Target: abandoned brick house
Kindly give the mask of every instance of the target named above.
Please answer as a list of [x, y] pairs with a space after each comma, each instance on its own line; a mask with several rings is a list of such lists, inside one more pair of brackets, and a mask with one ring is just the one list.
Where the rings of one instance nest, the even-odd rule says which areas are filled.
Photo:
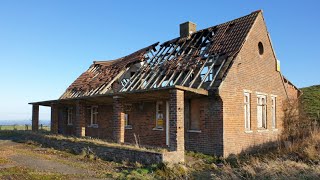
[[295, 86], [282, 76], [279, 62], [276, 58], [261, 10], [248, 15], [219, 25], [197, 31], [194, 23], [187, 22], [180, 25], [180, 37], [168, 41], [161, 44], [157, 43], [151, 45], [122, 58], [106, 61], [96, 61], [68, 87], [64, 94], [57, 100], [30, 103], [33, 107], [32, 121], [34, 130], [38, 130], [39, 112], [39, 106], [51, 106], [51, 130], [55, 133], [78, 136], [86, 136], [104, 139], [120, 143], [135, 143], [137, 138], [141, 145], [160, 147], [166, 148], [170, 151], [183, 152], [187, 150], [211, 154], [226, 156], [232, 153], [239, 153], [252, 146], [275, 140], [278, 136], [282, 129], [283, 103], [287, 98], [297, 98], [299, 91]]

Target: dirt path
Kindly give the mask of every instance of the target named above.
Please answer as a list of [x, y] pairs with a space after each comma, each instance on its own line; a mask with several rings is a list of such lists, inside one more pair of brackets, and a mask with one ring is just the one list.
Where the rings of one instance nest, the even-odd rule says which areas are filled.
[[[25, 168], [32, 169], [38, 172], [57, 173], [63, 175], [76, 175], [79, 177], [87, 177], [84, 179], [94, 179], [90, 177], [95, 176], [95, 173], [86, 169], [78, 167], [74, 167], [70, 165], [63, 163], [57, 159], [58, 157], [53, 156], [49, 159], [44, 155], [42, 156], [40, 151], [33, 149], [29, 146], [25, 144], [21, 143], [14, 142], [11, 140], [0, 140], [0, 170], [7, 168], [20, 167]], [[43, 148], [45, 152], [46, 149]]]
[[83, 169], [71, 167], [72, 166], [67, 165], [51, 160], [39, 159], [41, 158], [26, 156], [27, 155], [22, 155], [18, 154], [20, 155], [14, 155], [9, 157], [9, 159], [13, 161], [20, 166], [23, 166], [41, 171], [51, 172], [65, 174], [79, 174], [83, 175], [90, 174], [88, 171]]

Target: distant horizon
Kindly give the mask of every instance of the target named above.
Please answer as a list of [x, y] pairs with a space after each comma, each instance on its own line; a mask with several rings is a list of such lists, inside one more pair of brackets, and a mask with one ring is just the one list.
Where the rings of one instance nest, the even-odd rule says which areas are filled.
[[[21, 125], [30, 124], [30, 125], [32, 124], [31, 120], [0, 120], [0, 126], [3, 125], [1, 126], [6, 125]], [[43, 124], [48, 125], [51, 123], [50, 120], [39, 120], [39, 124]]]

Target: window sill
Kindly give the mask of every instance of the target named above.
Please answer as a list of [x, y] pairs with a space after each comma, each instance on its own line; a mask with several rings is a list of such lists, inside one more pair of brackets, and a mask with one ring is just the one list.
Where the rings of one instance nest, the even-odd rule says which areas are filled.
[[90, 128], [98, 128], [98, 124], [93, 124], [91, 125], [87, 126]]
[[272, 131], [278, 131], [278, 129], [277, 128], [273, 128]]
[[151, 130], [159, 131], [163, 131], [165, 129], [161, 128], [156, 128], [158, 127], [154, 128]]
[[201, 133], [203, 131], [199, 130], [187, 130], [187, 132], [192, 133]]
[[257, 130], [257, 132], [269, 132], [269, 130], [267, 129], [259, 129], [261, 130]]
[[251, 130], [246, 130], [243, 132], [248, 133], [253, 133], [253, 131]]
[[131, 125], [127, 125], [126, 127], [125, 125], [125, 129], [132, 129], [132, 126]]
[[67, 126], [73, 126], [73, 124], [67, 124]]

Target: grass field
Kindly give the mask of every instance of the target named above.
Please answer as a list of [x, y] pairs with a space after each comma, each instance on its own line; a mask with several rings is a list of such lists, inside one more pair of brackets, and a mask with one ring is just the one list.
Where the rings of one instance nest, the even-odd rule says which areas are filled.
[[[0, 125], [0, 130], [30, 130], [32, 129], [31, 125]], [[39, 125], [39, 129], [41, 130], [45, 130], [50, 131], [50, 126], [42, 125], [43, 126]]]
[[302, 101], [304, 105], [304, 109], [308, 116], [312, 118], [313, 119], [318, 120], [320, 124], [320, 85], [316, 85], [314, 86], [313, 86], [302, 88], [301, 89], [303, 93], [302, 97]]
[[284, 148], [270, 149], [266, 152], [249, 155], [235, 156], [226, 159], [192, 152], [186, 153], [186, 163], [173, 166], [168, 166], [165, 164], [155, 164], [148, 167], [138, 163], [125, 161], [117, 163], [110, 161], [105, 161], [95, 157], [95, 155], [90, 156], [84, 151], [79, 154], [75, 154], [68, 151], [61, 151], [48, 147], [43, 146], [34, 141], [22, 139], [29, 132], [21, 131], [0, 131], [0, 163], [0, 179], [67, 179], [143, 179], [147, 180], [152, 179], [248, 179], [320, 179], [320, 168], [319, 164], [320, 160], [320, 131], [315, 131], [309, 138], [296, 142], [290, 149]]

